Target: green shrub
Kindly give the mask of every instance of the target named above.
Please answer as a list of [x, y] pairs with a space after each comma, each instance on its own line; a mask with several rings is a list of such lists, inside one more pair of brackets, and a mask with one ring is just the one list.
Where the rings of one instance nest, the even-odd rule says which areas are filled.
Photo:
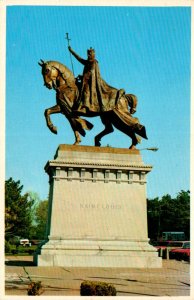
[[19, 236], [14, 236], [9, 239], [10, 244], [16, 246], [17, 248], [20, 244], [20, 240]]
[[7, 246], [6, 246], [7, 248], [5, 249], [6, 253], [12, 253], [14, 255], [31, 255], [35, 252], [37, 247], [35, 246], [28, 247], [24, 247], [20, 245], [21, 246], [17, 247], [14, 245], [10, 245], [9, 243], [9, 250]]
[[32, 249], [28, 249], [29, 256], [30, 254], [31, 256], [34, 252], [34, 250]]
[[42, 294], [43, 290], [42, 289], [42, 285], [40, 281], [36, 282], [34, 282], [32, 281], [28, 287], [27, 292], [28, 296], [40, 296], [38, 295]]
[[18, 253], [22, 254], [27, 253], [28, 253], [28, 248], [26, 247], [24, 247], [20, 245], [18, 248]]
[[11, 251], [13, 255], [18, 254], [18, 249], [12, 249]]
[[6, 240], [5, 239], [5, 243], [4, 247], [5, 253], [10, 253], [11, 251], [11, 247], [10, 243]]
[[116, 296], [116, 291], [115, 287], [111, 284], [103, 282], [87, 281], [85, 281], [81, 283], [80, 291], [80, 295], [83, 296]]

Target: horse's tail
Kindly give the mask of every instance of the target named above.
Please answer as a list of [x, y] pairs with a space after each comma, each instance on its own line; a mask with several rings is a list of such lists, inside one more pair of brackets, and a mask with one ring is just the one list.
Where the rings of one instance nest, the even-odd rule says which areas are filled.
[[131, 111], [133, 111], [133, 113], [136, 112], [137, 103], [138, 101], [136, 96], [132, 94], [125, 94], [125, 98], [127, 99], [128, 103], [129, 106]]

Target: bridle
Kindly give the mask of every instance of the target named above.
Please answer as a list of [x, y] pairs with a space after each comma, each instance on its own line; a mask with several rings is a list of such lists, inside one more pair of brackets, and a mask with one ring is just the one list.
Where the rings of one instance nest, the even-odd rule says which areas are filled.
[[[58, 76], [58, 74], [60, 71], [54, 66], [50, 65], [47, 63], [45, 63], [42, 67], [44, 66], [43, 76], [47, 76], [48, 73], [50, 73], [49, 77], [50, 81], [48, 82], [47, 83], [44, 78], [44, 82], [45, 80], [44, 85], [49, 88], [53, 88], [55, 91], [57, 88], [57, 84], [56, 80]], [[52, 73], [53, 71], [57, 71], [57, 72], [56, 76], [53, 76]], [[48, 64], [49, 68], [46, 67]], [[50, 83], [51, 81], [51, 85]]]

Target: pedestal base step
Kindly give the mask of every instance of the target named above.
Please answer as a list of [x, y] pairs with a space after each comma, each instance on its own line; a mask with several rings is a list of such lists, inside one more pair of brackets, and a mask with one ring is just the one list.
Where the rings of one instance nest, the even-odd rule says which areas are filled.
[[92, 242], [86, 241], [57, 241], [53, 242], [49, 242], [43, 246], [39, 253], [35, 254], [34, 259], [34, 263], [39, 266], [52, 266], [75, 267], [116, 267], [143, 268], [158, 268], [162, 267], [162, 258], [158, 256], [157, 250], [146, 242], [141, 242], [105, 241], [107, 242], [101, 241], [90, 241]]

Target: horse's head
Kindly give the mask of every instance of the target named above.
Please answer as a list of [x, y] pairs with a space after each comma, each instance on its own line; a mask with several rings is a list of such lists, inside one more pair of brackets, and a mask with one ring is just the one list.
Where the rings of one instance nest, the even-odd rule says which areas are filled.
[[49, 89], [55, 88], [57, 87], [56, 83], [56, 79], [58, 76], [59, 72], [57, 68], [49, 62], [44, 62], [42, 59], [41, 62], [37, 63], [42, 67], [42, 73], [44, 81], [44, 85]]

